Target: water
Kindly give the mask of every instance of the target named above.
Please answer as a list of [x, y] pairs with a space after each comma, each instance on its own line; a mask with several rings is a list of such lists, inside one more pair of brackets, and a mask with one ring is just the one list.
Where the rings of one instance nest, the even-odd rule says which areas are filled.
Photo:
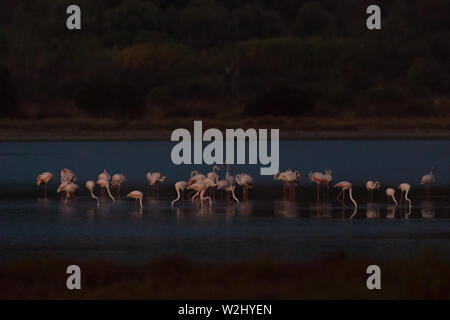
[[[268, 257], [283, 261], [315, 260], [342, 250], [353, 256], [366, 256], [376, 258], [411, 258], [426, 249], [431, 249], [443, 257], [450, 257], [450, 200], [449, 196], [450, 174], [450, 153], [448, 140], [366, 141], [360, 140], [322, 141], [283, 141], [280, 146], [281, 168], [300, 169], [302, 176], [302, 185], [297, 191], [296, 202], [282, 201], [281, 186], [270, 177], [259, 177], [259, 166], [234, 166], [234, 173], [242, 171], [249, 172], [255, 177], [255, 189], [250, 195], [251, 201], [237, 206], [218, 199], [210, 209], [206, 204], [201, 208], [186, 200], [184, 207], [170, 208], [170, 200], [174, 198], [173, 182], [185, 178], [195, 168], [207, 172], [206, 166], [169, 166], [171, 142], [60, 142], [0, 143], [0, 260], [4, 261], [20, 257], [50, 253], [65, 257], [113, 259], [136, 263], [145, 262], [154, 257], [173, 255], [182, 255], [201, 261], [230, 261]], [[145, 172], [160, 171], [167, 176], [167, 182], [161, 185], [159, 199], [145, 198], [143, 213], [135, 209], [133, 201], [128, 199], [119, 200], [114, 205], [106, 199], [99, 209], [94, 200], [89, 199], [85, 190], [80, 191], [77, 202], [66, 207], [55, 195], [58, 176], [49, 185], [49, 200], [40, 199], [43, 190], [36, 187], [35, 176], [44, 171], [58, 172], [63, 166], [74, 170], [81, 181], [80, 186], [87, 179], [94, 179], [105, 167], [110, 173], [121, 172], [129, 178], [123, 192], [133, 189], [145, 190]], [[329, 200], [317, 207], [313, 187], [304, 179], [308, 171], [333, 168], [333, 181], [350, 180], [355, 184], [354, 195], [360, 206], [355, 212], [351, 203], [343, 210], [335, 200], [336, 190], [331, 190]], [[367, 203], [367, 192], [361, 187], [366, 179], [380, 180], [384, 186], [407, 182], [413, 185], [411, 196], [414, 207], [400, 210], [392, 206], [381, 191], [375, 195], [375, 203]], [[418, 184], [421, 177], [432, 166], [436, 167], [436, 183], [428, 200], [425, 196], [423, 187]]]

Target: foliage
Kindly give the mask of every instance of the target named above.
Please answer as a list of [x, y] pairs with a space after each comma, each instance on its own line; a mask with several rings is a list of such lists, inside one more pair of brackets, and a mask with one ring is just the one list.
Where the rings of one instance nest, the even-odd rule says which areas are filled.
[[[184, 115], [194, 101], [197, 106], [202, 101], [211, 111], [211, 101], [228, 106], [226, 112], [235, 113], [244, 105], [247, 115], [282, 114], [321, 114], [324, 107], [344, 109], [355, 114], [363, 114], [369, 105], [379, 110], [389, 109], [391, 115], [404, 114], [406, 107], [413, 112], [434, 116], [435, 112], [423, 112], [435, 98], [448, 97], [450, 88], [450, 0], [378, 1], [382, 8], [382, 31], [368, 31], [365, 26], [366, 10], [369, 0], [223, 0], [81, 0], [77, 2], [82, 8], [82, 32], [70, 32], [65, 27], [65, 9], [71, 0], [20, 0], [0, 2], [0, 90], [2, 102], [0, 116], [6, 115], [30, 102], [39, 105], [39, 101], [61, 101], [68, 106], [74, 105], [90, 114], [98, 116], [136, 116], [152, 110], [154, 104], [163, 104], [172, 116]], [[62, 106], [40, 105], [49, 114]]]

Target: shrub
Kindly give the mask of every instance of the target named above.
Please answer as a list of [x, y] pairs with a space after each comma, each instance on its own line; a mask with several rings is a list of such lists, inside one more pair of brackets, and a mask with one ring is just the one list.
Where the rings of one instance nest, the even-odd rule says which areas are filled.
[[145, 108], [145, 96], [140, 89], [130, 84], [118, 83], [99, 83], [97, 84], [90, 84], [82, 85], [81, 87], [75, 95], [75, 102], [79, 108], [94, 116], [101, 117], [113, 116], [116, 117], [123, 117], [136, 118], [142, 116]]
[[18, 102], [16, 89], [11, 79], [10, 73], [7, 69], [0, 67], [0, 102], [1, 100], [0, 107], [0, 116], [6, 116], [10, 115], [14, 112]]
[[312, 100], [303, 90], [296, 88], [290, 88], [275, 88], [259, 96], [253, 101], [247, 105], [244, 111], [245, 115], [258, 116], [270, 115], [279, 116], [296, 116], [305, 114], [311, 112], [312, 108]]

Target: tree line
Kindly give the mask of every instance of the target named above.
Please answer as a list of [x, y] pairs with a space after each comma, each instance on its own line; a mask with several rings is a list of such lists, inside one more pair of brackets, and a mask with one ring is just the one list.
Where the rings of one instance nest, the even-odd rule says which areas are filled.
[[81, 0], [77, 3], [82, 9], [82, 31], [70, 32], [65, 27], [65, 8], [74, 1], [36, 0], [6, 1], [0, 3], [0, 116], [33, 117], [54, 117], [69, 109], [75, 109], [86, 115], [98, 117], [134, 117], [151, 116], [153, 108], [161, 108], [166, 116], [211, 115], [241, 110], [247, 116], [274, 115], [317, 115], [338, 113], [368, 116], [399, 115], [438, 116], [449, 112], [448, 96], [450, 84], [450, 2], [446, 0], [382, 0], [377, 3], [382, 9], [382, 30], [370, 31], [365, 28], [367, 0], [320, 0], [312, 1], [290, 0]]

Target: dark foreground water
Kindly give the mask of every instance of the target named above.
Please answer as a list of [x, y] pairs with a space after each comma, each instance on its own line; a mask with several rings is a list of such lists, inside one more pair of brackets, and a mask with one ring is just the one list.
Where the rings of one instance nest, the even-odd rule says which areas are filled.
[[[118, 259], [127, 262], [144, 262], [154, 257], [173, 255], [183, 255], [196, 260], [217, 261], [228, 261], [266, 257], [284, 261], [313, 260], [343, 250], [351, 255], [378, 258], [411, 258], [425, 250], [433, 250], [446, 259], [450, 256], [450, 200], [449, 196], [450, 174], [450, 157], [449, 140], [368, 141], [357, 140], [352, 141], [289, 141], [281, 143], [280, 158], [282, 169], [289, 167], [302, 171], [302, 182], [294, 202], [281, 201], [281, 186], [270, 177], [258, 177], [259, 167], [235, 166], [234, 173], [242, 171], [249, 172], [255, 177], [255, 189], [250, 195], [251, 201], [236, 206], [225, 201], [216, 201], [211, 208], [206, 204], [201, 208], [187, 200], [184, 207], [170, 208], [170, 200], [174, 198], [173, 182], [185, 178], [194, 167], [207, 173], [206, 167], [175, 166], [170, 164], [170, 151], [172, 144], [164, 142], [91, 142], [37, 143], [0, 143], [0, 261], [7, 261], [16, 258], [49, 253], [65, 257]], [[94, 179], [105, 168], [111, 173], [122, 172], [129, 178], [123, 192], [133, 189], [145, 190], [145, 172], [160, 171], [169, 178], [160, 188], [158, 201], [154, 197], [145, 199], [143, 213], [136, 210], [132, 200], [124, 199], [113, 204], [106, 199], [98, 209], [94, 200], [88, 200], [86, 190], [80, 190], [77, 202], [67, 206], [54, 194], [59, 176], [55, 177], [49, 187], [49, 200], [40, 199], [43, 190], [36, 187], [35, 178], [38, 173], [49, 170], [57, 175], [63, 166], [72, 169], [78, 176], [82, 187], [86, 179]], [[350, 180], [355, 186], [354, 195], [360, 206], [356, 212], [350, 202], [344, 210], [335, 200], [336, 190], [330, 190], [329, 200], [317, 206], [312, 186], [305, 177], [310, 170], [323, 170], [329, 168], [334, 169], [333, 181]], [[409, 182], [412, 186], [411, 197], [414, 205], [411, 210], [393, 207], [384, 195], [384, 188], [389, 185], [397, 186], [401, 182]], [[437, 182], [429, 199], [424, 196], [424, 187], [419, 185], [420, 177], [435, 165]], [[367, 192], [360, 186], [368, 179], [380, 180], [384, 187], [375, 196], [375, 203], [367, 203]]]

